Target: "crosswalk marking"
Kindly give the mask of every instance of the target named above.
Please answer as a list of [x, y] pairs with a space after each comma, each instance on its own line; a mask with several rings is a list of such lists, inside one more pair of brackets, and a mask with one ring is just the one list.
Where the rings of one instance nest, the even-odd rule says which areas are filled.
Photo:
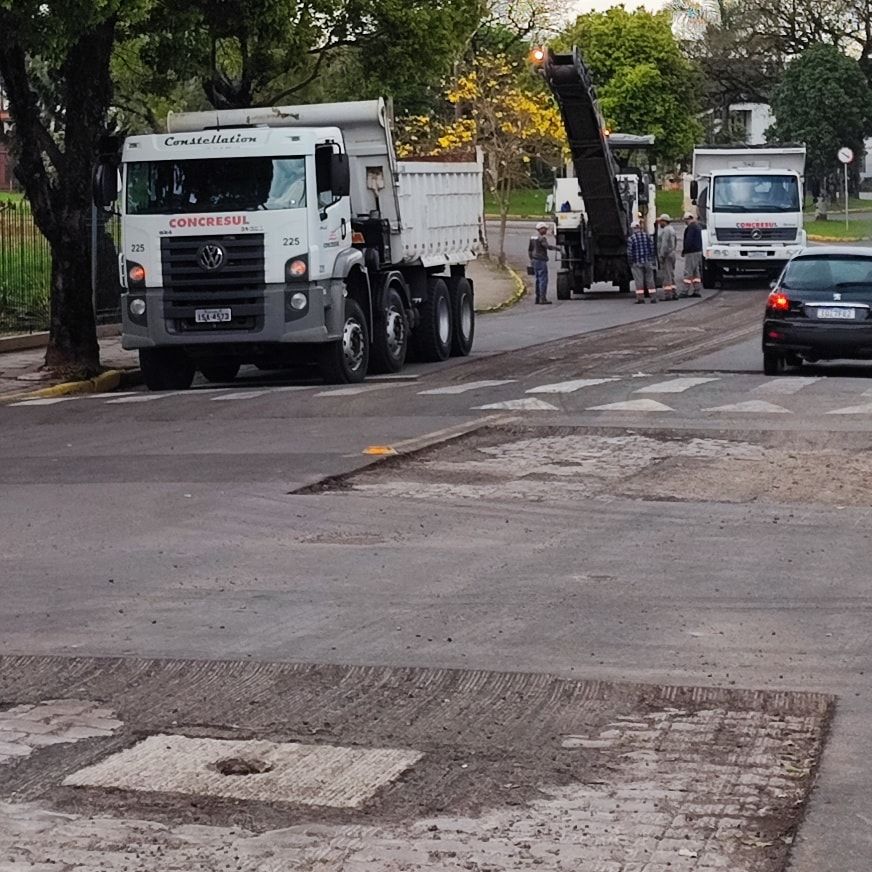
[[555, 394], [572, 393], [583, 388], [611, 382], [617, 380], [613, 378], [589, 378], [585, 379], [578, 379], [538, 386], [527, 390], [526, 393], [531, 394]]
[[139, 394], [120, 398], [107, 400], [105, 404], [125, 404], [150, 402], [160, 400], [188, 392], [182, 391], [168, 391], [166, 392], [159, 392]]
[[384, 390], [393, 386], [389, 383], [382, 383], [380, 384], [364, 384], [324, 391], [315, 394], [316, 397], [336, 397], [353, 396], [379, 390]]
[[693, 387], [719, 380], [717, 377], [681, 377], [650, 385], [637, 389], [635, 393], [648, 393], [665, 394], [682, 393]]
[[217, 401], [232, 401], [253, 399], [271, 392], [268, 390], [254, 390], [250, 391], [237, 392], [211, 397], [210, 400], [214, 402]]
[[751, 391], [756, 395], [771, 395], [784, 396], [796, 394], [803, 389], [821, 380], [820, 377], [786, 377], [782, 378], [771, 378]]
[[732, 413], [785, 413], [790, 414], [789, 410], [781, 406], [761, 400], [751, 400], [738, 403], [703, 409], [704, 412]]
[[46, 398], [40, 398], [21, 401], [8, 404], [12, 407], [25, 406], [36, 406], [51, 405], [73, 399], [78, 397], [64, 396], [66, 397]]
[[506, 380], [487, 380], [468, 382], [450, 386], [426, 390], [419, 392], [419, 396], [444, 395], [456, 395], [475, 390], [515, 383], [513, 379]]
[[585, 411], [616, 411], [639, 412], [674, 412], [672, 408], [655, 400], [647, 399], [638, 399], [590, 407]]
[[859, 405], [851, 406], [830, 411], [826, 414], [833, 415], [872, 414], [872, 402]]
[[473, 407], [475, 410], [503, 410], [526, 411], [557, 411], [557, 407], [547, 402], [533, 398], [523, 398], [504, 402], [500, 402]]

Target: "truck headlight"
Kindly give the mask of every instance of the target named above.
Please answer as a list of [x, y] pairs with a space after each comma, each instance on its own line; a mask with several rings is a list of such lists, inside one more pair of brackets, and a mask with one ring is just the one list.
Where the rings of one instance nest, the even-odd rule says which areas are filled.
[[293, 309], [298, 310], [302, 310], [306, 308], [308, 300], [305, 294], [297, 292], [293, 294], [290, 299], [290, 304]]
[[145, 313], [147, 308], [145, 299], [139, 298], [137, 297], [129, 301], [129, 310], [131, 314], [136, 317], [142, 317]]

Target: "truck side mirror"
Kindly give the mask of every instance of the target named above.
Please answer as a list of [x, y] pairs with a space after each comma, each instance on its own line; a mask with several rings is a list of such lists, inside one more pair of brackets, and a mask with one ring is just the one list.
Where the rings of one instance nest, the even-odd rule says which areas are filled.
[[691, 200], [695, 202], [698, 198], [699, 192], [699, 185], [697, 180], [693, 180], [690, 184], [690, 196]]
[[336, 198], [350, 196], [350, 168], [347, 154], [341, 153], [333, 153], [331, 156], [330, 172], [331, 176], [331, 191]]
[[109, 207], [116, 201], [118, 184], [117, 175], [117, 170], [114, 165], [101, 161], [95, 168], [93, 176], [93, 198], [95, 205], [105, 208]]
[[637, 194], [639, 205], [648, 205], [650, 198], [649, 193], [650, 177], [646, 174], [642, 174]]

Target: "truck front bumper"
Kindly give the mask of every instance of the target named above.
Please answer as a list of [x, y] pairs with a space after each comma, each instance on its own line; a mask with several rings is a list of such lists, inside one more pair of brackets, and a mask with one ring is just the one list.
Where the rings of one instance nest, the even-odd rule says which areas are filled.
[[[340, 280], [320, 283], [276, 284], [248, 292], [236, 291], [224, 297], [218, 292], [213, 298], [206, 294], [180, 295], [162, 288], [128, 289], [121, 296], [122, 322], [122, 347], [126, 349], [223, 344], [301, 344], [324, 343], [341, 337], [345, 285]], [[197, 313], [211, 310], [231, 313], [230, 322], [199, 323]], [[301, 298], [305, 297], [305, 305], [300, 307]], [[137, 314], [144, 304], [144, 312]], [[296, 294], [296, 307], [292, 301]]]
[[723, 268], [728, 268], [736, 271], [781, 268], [788, 261], [803, 250], [803, 245], [764, 245], [750, 246], [715, 245], [706, 249], [705, 254], [706, 261]]

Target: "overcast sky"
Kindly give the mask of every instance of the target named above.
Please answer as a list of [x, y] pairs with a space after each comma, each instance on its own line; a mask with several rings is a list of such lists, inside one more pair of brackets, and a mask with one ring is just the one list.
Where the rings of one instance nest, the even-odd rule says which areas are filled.
[[[616, 0], [571, 0], [568, 4], [568, 17], [572, 18], [585, 12], [596, 11], [600, 11], [619, 4]], [[623, 4], [631, 10], [639, 6], [644, 6], [652, 10], [661, 8], [663, 4], [662, 0], [629, 0]]]

